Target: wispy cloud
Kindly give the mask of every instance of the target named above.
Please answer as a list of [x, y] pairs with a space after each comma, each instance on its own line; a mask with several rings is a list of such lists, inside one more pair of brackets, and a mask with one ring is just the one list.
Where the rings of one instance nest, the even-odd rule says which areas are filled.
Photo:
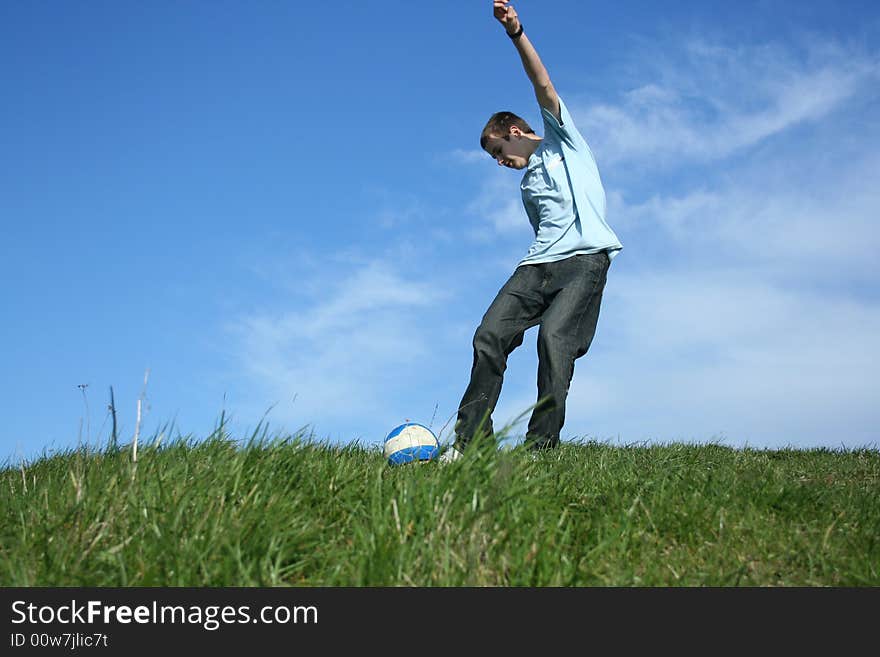
[[767, 445], [802, 444], [864, 445], [877, 440], [873, 381], [880, 362], [880, 307], [826, 294], [819, 290], [793, 290], [776, 286], [749, 272], [704, 271], [694, 277], [692, 273], [664, 274], [650, 279], [621, 272], [615, 278], [605, 305], [599, 350], [579, 366], [581, 377], [572, 385], [570, 427], [605, 437], [621, 434], [630, 440], [690, 438], [725, 434], [737, 444]]
[[484, 180], [477, 195], [468, 202], [465, 208], [467, 214], [479, 217], [480, 224], [469, 232], [471, 238], [480, 241], [496, 240], [499, 235], [521, 239], [527, 244], [529, 239], [534, 236], [522, 203], [519, 185], [519, 176], [507, 170], [501, 170], [487, 162]]
[[430, 332], [426, 330], [426, 316], [447, 296], [441, 287], [378, 260], [346, 270], [322, 273], [323, 289], [310, 301], [300, 300], [281, 310], [259, 312], [239, 320], [232, 328], [237, 337], [238, 359], [252, 387], [251, 396], [258, 405], [269, 399], [289, 401], [296, 397], [295, 405], [286, 404], [272, 413], [283, 422], [301, 418], [302, 424], [315, 423], [320, 428], [322, 419], [331, 418], [334, 426], [346, 420], [362, 418], [369, 427], [368, 417], [388, 412], [390, 398], [412, 383], [411, 364], [424, 360], [430, 353]]
[[463, 164], [484, 163], [490, 160], [489, 156], [485, 151], [476, 148], [472, 149], [467, 149], [457, 148], [447, 153], [445, 157], [451, 161]]
[[466, 209], [470, 213], [482, 217], [496, 234], [524, 233], [524, 226], [528, 226], [528, 221], [517, 192], [518, 188], [508, 180], [503, 184], [493, 182], [485, 185], [478, 196], [470, 202]]
[[[813, 284], [819, 279], [826, 285], [834, 282], [875, 281], [880, 269], [876, 255], [880, 248], [880, 232], [876, 228], [877, 211], [880, 206], [880, 189], [875, 182], [876, 172], [880, 170], [880, 158], [873, 152], [848, 161], [816, 162], [807, 167], [797, 154], [787, 159], [757, 160], [733, 178], [727, 178], [708, 188], [702, 186], [679, 195], [655, 195], [643, 202], [629, 206], [619, 197], [613, 207], [616, 217], [632, 232], [659, 230], [671, 249], [687, 257], [690, 266], [697, 260], [758, 268], [776, 279]], [[830, 257], [835, 261], [831, 272], [820, 265]]]
[[813, 44], [802, 58], [776, 45], [727, 47], [692, 40], [683, 50], [644, 61], [645, 75], [654, 79], [623, 94], [619, 102], [574, 107], [572, 111], [583, 131], [606, 163], [644, 161], [665, 165], [682, 159], [704, 161], [721, 158], [749, 147], [801, 123], [822, 119], [852, 97], [868, 83], [876, 83], [880, 69], [877, 59], [862, 52], [828, 44]]

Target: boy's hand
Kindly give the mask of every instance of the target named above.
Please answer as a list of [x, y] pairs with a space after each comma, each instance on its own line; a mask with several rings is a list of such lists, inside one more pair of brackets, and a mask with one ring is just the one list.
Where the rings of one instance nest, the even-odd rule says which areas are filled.
[[494, 16], [504, 27], [508, 34], [514, 34], [520, 29], [520, 22], [517, 14], [514, 8], [509, 5], [509, 0], [493, 0], [493, 10]]

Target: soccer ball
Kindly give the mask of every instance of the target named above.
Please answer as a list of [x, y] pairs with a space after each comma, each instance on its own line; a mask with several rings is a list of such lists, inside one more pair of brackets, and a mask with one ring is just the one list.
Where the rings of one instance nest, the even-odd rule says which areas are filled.
[[426, 462], [434, 459], [439, 455], [440, 447], [438, 439], [430, 429], [418, 423], [408, 422], [393, 429], [386, 438], [384, 444], [384, 456], [390, 465], [394, 466], [414, 462]]

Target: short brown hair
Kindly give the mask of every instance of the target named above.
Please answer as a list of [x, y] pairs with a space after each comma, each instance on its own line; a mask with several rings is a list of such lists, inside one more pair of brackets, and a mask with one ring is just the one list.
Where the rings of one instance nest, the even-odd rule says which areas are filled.
[[480, 142], [481, 149], [485, 150], [487, 139], [492, 136], [507, 138], [511, 126], [517, 126], [524, 133], [534, 134], [534, 130], [529, 125], [526, 121], [514, 113], [506, 111], [501, 111], [492, 115], [481, 133]]

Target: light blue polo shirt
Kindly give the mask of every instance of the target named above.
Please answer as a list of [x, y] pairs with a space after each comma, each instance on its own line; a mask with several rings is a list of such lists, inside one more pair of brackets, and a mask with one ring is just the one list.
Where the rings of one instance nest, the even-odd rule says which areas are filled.
[[541, 108], [544, 126], [543, 141], [530, 157], [521, 182], [522, 201], [536, 237], [525, 258], [518, 265], [552, 262], [576, 255], [607, 251], [611, 259], [622, 249], [621, 243], [606, 221], [606, 197], [594, 156], [586, 141], [575, 126], [564, 103], [560, 98], [561, 123], [547, 108]]

